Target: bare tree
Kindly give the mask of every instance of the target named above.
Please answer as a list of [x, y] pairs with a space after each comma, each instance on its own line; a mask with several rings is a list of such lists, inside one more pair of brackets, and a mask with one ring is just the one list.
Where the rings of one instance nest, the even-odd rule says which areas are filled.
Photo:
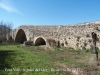
[[98, 60], [98, 52], [96, 48], [96, 46], [97, 34], [93, 32], [91, 33], [93, 42], [94, 52], [96, 56], [97, 62]]
[[13, 25], [13, 23], [9, 22], [7, 23], [8, 33], [7, 31], [8, 36], [7, 34], [8, 38], [10, 38], [10, 33], [12, 29]]
[[12, 29], [13, 24], [10, 22], [4, 23], [6, 22], [1, 21], [0, 24], [0, 40], [2, 40], [2, 41], [7, 39], [7, 35], [9, 39], [10, 36], [10, 32]]

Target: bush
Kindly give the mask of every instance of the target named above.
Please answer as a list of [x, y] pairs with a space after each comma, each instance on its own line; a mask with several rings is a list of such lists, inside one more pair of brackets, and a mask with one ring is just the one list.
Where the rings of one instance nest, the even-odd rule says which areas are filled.
[[[93, 53], [94, 53], [94, 49], [93, 45], [90, 45], [90, 52]], [[99, 53], [100, 51], [98, 47], [97, 46], [96, 48]]]
[[88, 53], [92, 50], [86, 49], [86, 51], [84, 52]]
[[27, 46], [33, 46], [33, 41], [25, 41], [24, 44], [25, 46], [29, 45]]

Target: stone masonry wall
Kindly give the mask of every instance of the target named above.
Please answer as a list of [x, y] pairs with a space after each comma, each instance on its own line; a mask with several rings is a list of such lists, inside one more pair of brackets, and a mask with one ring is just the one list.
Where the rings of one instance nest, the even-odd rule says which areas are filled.
[[51, 25], [49, 26], [43, 25], [45, 26], [35, 26], [31, 25], [29, 26], [23, 25], [13, 30], [11, 34], [14, 39], [16, 38], [16, 35], [19, 29], [23, 29], [29, 41], [30, 37], [33, 42], [34, 40], [34, 38], [37, 37], [41, 36], [46, 38], [47, 39], [54, 39], [56, 41], [60, 41], [61, 46], [62, 44], [66, 47], [72, 47], [76, 49], [79, 49], [77, 48], [82, 49], [83, 47], [88, 48], [89, 48], [93, 45], [92, 44], [91, 32], [93, 32], [97, 33], [99, 41], [98, 39], [97, 44], [97, 45], [100, 50], [100, 21], [93, 21], [95, 22], [90, 22], [79, 24], [72, 25], [68, 26], [69, 25], [65, 25], [61, 26], [63, 25], [55, 26]]

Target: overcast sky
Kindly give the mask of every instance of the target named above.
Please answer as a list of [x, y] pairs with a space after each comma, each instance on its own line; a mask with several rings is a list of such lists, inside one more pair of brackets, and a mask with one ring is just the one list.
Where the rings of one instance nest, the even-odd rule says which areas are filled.
[[8, 22], [12, 22], [14, 24], [13, 28], [15, 28], [19, 26], [24, 24], [39, 25], [61, 25], [74, 24], [88, 22], [98, 20], [100, 20], [100, 0], [0, 0], [0, 21]]

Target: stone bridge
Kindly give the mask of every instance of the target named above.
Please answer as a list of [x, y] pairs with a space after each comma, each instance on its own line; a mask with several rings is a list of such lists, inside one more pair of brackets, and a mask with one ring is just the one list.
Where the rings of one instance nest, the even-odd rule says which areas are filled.
[[93, 22], [89, 22], [83, 23], [72, 25], [60, 25], [56, 26], [52, 25], [46, 26], [48, 25], [41, 26], [41, 25], [39, 26], [35, 25], [37, 26], [33, 25], [24, 25], [20, 26], [17, 28], [13, 30], [12, 31], [10, 35], [11, 35], [15, 42], [22, 43], [24, 43], [24, 41], [33, 41], [34, 45], [43, 45], [50, 46], [48, 40], [49, 39], [55, 40], [56, 42], [59, 41], [61, 46], [67, 47], [71, 47], [75, 49], [81, 49], [85, 47], [86, 48], [91, 48], [92, 46], [91, 32], [93, 32], [97, 33], [98, 37], [97, 45], [99, 49], [100, 47], [100, 39], [99, 41], [100, 35], [100, 21], [95, 21]]

